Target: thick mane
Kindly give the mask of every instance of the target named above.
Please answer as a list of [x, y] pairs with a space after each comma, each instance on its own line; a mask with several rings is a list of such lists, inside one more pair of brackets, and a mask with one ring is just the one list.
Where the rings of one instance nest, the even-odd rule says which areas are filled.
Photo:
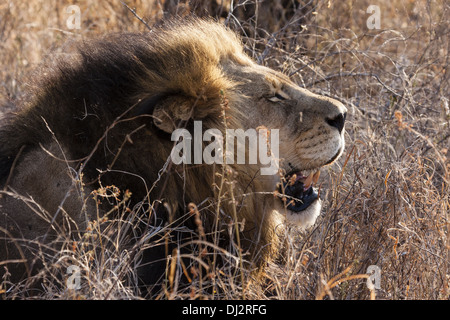
[[196, 105], [197, 118], [203, 118], [215, 106], [220, 105], [220, 91], [225, 91], [233, 86], [222, 74], [218, 67], [220, 60], [232, 60], [241, 63], [248, 63], [248, 58], [244, 55], [239, 41], [234, 33], [217, 24], [202, 20], [189, 20], [169, 23], [149, 33], [141, 34], [114, 34], [99, 40], [84, 41], [78, 45], [78, 52], [56, 60], [52, 65], [44, 67], [39, 73], [43, 76], [30, 82], [29, 101], [22, 103], [23, 109], [9, 124], [5, 123], [0, 138], [15, 136], [17, 141], [1, 143], [0, 150], [0, 163], [4, 163], [2, 177], [6, 174], [8, 166], [22, 145], [33, 147], [52, 141], [52, 136], [46, 124], [55, 132], [56, 138], [68, 143], [83, 144], [85, 150], [73, 150], [75, 159], [84, 158], [108, 127], [129, 108], [139, 113], [148, 113], [152, 107], [152, 100], [175, 95]]

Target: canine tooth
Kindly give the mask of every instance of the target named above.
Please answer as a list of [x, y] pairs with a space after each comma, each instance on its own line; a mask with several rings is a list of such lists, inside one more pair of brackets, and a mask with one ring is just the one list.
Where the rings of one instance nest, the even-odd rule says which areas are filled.
[[305, 189], [308, 189], [310, 187], [313, 180], [313, 176], [315, 175], [311, 174], [306, 178], [306, 179], [303, 184]]
[[313, 181], [313, 184], [317, 184], [320, 174], [320, 171], [318, 171], [314, 173], [312, 181]]

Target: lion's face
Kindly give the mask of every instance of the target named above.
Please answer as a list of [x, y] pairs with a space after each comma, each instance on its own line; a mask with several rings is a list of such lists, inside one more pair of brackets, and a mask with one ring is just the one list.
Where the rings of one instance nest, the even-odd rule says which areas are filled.
[[320, 168], [335, 161], [342, 153], [344, 148], [344, 125], [347, 109], [341, 102], [327, 97], [317, 95], [296, 85], [285, 75], [268, 68], [257, 65], [253, 63], [246, 66], [229, 65], [228, 69], [234, 80], [240, 83], [238, 90], [246, 97], [241, 107], [246, 109], [242, 112], [248, 116], [247, 123], [249, 128], [264, 126], [270, 129], [279, 129], [279, 146], [280, 168], [286, 180], [278, 189], [287, 196], [286, 215], [289, 221], [293, 222], [303, 227], [308, 227], [314, 223], [320, 211], [321, 206], [315, 185], [318, 181]]

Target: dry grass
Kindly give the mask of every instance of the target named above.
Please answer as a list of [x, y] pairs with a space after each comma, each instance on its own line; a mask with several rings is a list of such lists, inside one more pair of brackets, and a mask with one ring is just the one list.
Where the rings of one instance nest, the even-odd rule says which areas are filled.
[[[366, 21], [370, 15], [365, 11], [372, 1], [274, 1], [270, 2], [240, 1], [191, 1], [190, 5], [178, 0], [125, 1], [149, 26], [170, 14], [186, 14], [191, 11], [203, 16], [208, 12], [220, 18], [243, 36], [247, 52], [261, 63], [286, 73], [302, 87], [343, 101], [351, 112], [346, 127], [346, 153], [337, 163], [322, 172], [324, 209], [318, 223], [304, 234], [291, 229], [286, 233], [288, 252], [283, 266], [272, 265], [267, 273], [268, 279], [266, 286], [249, 286], [247, 273], [235, 269], [238, 249], [223, 254], [226, 262], [222, 268], [201, 276], [182, 265], [176, 251], [168, 260], [166, 286], [156, 298], [274, 299], [449, 299], [449, 289], [450, 157], [449, 60], [450, 5], [445, 1], [376, 1], [381, 10], [380, 30], [367, 30]], [[92, 37], [110, 31], [143, 31], [148, 27], [118, 0], [91, 4], [81, 1], [82, 23], [80, 30], [68, 30], [65, 24], [68, 15], [65, 11], [66, 4], [59, 1], [14, 0], [0, 3], [0, 93], [5, 98], [16, 99], [23, 94], [29, 72], [39, 63], [61, 53], [67, 40]], [[81, 234], [79, 243], [66, 242], [63, 250], [55, 253], [41, 276], [45, 281], [41, 298], [107, 298], [136, 299], [141, 297], [135, 286], [134, 264], [138, 260], [132, 251], [120, 250], [130, 240], [124, 236], [135, 223], [136, 215], [127, 216], [126, 198], [113, 197], [118, 204], [116, 218], [99, 216], [87, 233]], [[80, 290], [65, 290], [66, 267], [75, 262], [82, 268], [82, 277]], [[371, 292], [366, 285], [366, 270], [372, 264], [381, 269], [381, 289]], [[18, 286], [8, 293], [9, 298], [26, 296], [25, 287]], [[178, 285], [178, 278], [188, 276], [192, 283], [186, 289]], [[7, 279], [0, 279], [0, 289], [8, 287]], [[199, 264], [204, 257], [200, 251], [197, 257]]]

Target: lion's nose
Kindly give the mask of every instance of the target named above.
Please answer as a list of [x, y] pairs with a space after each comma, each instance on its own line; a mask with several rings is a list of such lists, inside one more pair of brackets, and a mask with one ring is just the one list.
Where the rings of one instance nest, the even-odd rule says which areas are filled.
[[341, 133], [344, 127], [346, 117], [347, 113], [345, 112], [337, 115], [336, 117], [332, 118], [327, 118], [326, 121], [329, 125], [338, 129], [339, 133]]

